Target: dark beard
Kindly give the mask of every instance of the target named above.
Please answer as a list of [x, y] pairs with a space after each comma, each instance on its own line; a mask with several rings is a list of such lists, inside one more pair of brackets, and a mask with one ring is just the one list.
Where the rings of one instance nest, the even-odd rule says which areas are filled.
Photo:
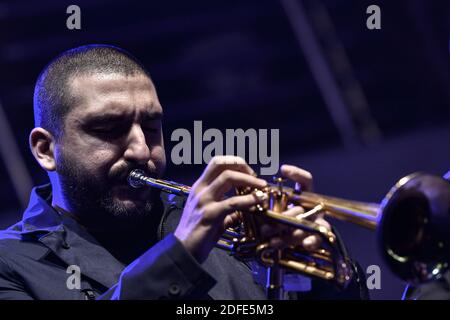
[[129, 165], [109, 178], [106, 172], [104, 180], [89, 174], [75, 161], [71, 161], [71, 157], [67, 156], [61, 152], [57, 165], [57, 170], [60, 180], [63, 195], [69, 206], [70, 211], [78, 217], [84, 226], [90, 228], [108, 230], [132, 228], [136, 226], [141, 226], [146, 224], [151, 220], [157, 219], [160, 204], [157, 190], [151, 192], [149, 196], [142, 205], [136, 206], [131, 209], [126, 207], [122, 202], [114, 198], [111, 185], [117, 182], [119, 177], [125, 177], [133, 169], [137, 168], [146, 171], [145, 168]]

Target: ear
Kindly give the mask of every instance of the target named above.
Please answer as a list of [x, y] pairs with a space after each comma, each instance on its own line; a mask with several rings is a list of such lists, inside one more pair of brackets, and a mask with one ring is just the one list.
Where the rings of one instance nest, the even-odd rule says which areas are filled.
[[54, 154], [54, 148], [55, 140], [52, 134], [48, 131], [40, 127], [37, 127], [32, 130], [29, 137], [29, 142], [31, 151], [35, 158], [39, 163], [42, 168], [47, 171], [52, 171], [56, 170], [56, 164]]

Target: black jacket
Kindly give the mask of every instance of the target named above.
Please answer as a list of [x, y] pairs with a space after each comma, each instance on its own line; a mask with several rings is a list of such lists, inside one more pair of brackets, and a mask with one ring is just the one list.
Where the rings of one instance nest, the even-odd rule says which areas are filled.
[[[21, 221], [8, 229], [0, 232], [0, 299], [189, 299], [265, 299], [263, 288], [254, 282], [251, 270], [247, 265], [237, 260], [221, 249], [213, 249], [206, 261], [201, 266], [172, 234], [178, 223], [184, 203], [184, 198], [160, 192], [164, 210], [159, 229], [159, 242], [128, 266], [124, 266], [105, 249], [73, 219], [59, 214], [51, 207], [51, 188], [49, 184], [33, 189], [28, 207]], [[313, 289], [310, 293], [302, 294], [303, 298], [343, 298], [358, 299], [365, 295], [364, 284], [358, 276], [353, 285], [343, 293], [331, 288], [313, 284]], [[66, 285], [72, 274], [67, 272], [70, 265], [78, 266], [81, 273], [81, 284], [79, 288]]]

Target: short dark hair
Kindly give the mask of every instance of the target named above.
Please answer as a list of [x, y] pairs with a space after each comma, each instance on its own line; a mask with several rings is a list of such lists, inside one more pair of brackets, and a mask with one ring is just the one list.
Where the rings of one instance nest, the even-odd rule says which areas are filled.
[[53, 134], [56, 138], [60, 137], [63, 131], [63, 124], [66, 116], [76, 101], [69, 89], [69, 80], [75, 76], [95, 74], [98, 73], [117, 73], [129, 76], [141, 74], [146, 75], [150, 80], [150, 75], [140, 62], [132, 55], [128, 52], [120, 48], [114, 46], [101, 44], [83, 45], [82, 46], [63, 52], [49, 63], [40, 74], [36, 83], [34, 93], [34, 112], [35, 126], [44, 128]]

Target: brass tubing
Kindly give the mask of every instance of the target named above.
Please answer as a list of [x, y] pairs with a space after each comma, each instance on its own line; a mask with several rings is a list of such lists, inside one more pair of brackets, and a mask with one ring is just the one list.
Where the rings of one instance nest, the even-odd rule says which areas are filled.
[[[337, 219], [350, 222], [374, 230], [377, 224], [380, 205], [373, 203], [369, 203], [354, 201], [322, 195], [306, 191], [299, 194], [293, 189], [288, 187], [283, 187], [283, 190], [289, 195], [288, 200], [306, 208], [311, 209], [318, 205], [323, 205], [325, 214]], [[128, 177], [129, 184], [136, 188], [147, 186], [164, 190], [171, 193], [188, 195], [192, 187], [181, 184], [175, 182], [152, 178], [147, 176], [141, 170], [133, 170]], [[280, 215], [270, 215], [276, 220], [289, 224], [295, 227], [296, 225], [300, 226], [300, 223], [296, 223], [295, 219], [286, 219]], [[269, 184], [265, 191], [278, 190], [280, 185], [273, 184]]]

